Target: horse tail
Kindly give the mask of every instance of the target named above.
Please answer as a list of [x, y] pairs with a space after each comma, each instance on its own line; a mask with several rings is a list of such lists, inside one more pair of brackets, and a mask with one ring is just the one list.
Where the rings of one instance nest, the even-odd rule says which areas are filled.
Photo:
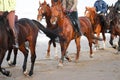
[[39, 22], [35, 20], [32, 20], [39, 29], [43, 31], [46, 35], [48, 37], [52, 39], [56, 39], [54, 38], [58, 37], [60, 36], [53, 30], [50, 30], [46, 28]]

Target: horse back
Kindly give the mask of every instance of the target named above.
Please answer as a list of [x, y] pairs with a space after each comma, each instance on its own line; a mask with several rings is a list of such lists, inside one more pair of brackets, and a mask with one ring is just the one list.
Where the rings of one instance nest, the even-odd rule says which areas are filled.
[[90, 21], [87, 17], [83, 16], [81, 17], [79, 17], [80, 24], [81, 26], [80, 27], [83, 34], [90, 33], [92, 32], [92, 26]]

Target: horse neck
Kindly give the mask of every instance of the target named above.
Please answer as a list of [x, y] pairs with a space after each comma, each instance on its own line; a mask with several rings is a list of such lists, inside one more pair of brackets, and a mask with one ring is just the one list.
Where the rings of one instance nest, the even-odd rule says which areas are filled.
[[51, 15], [45, 15], [45, 19], [46, 23], [47, 23], [47, 27], [51, 27], [49, 26], [48, 25], [52, 25], [50, 21]]
[[51, 11], [49, 7], [48, 7], [46, 11], [45, 18], [47, 20], [45, 20], [47, 24], [47, 27], [51, 27], [52, 25], [50, 21], [51, 17]]
[[63, 22], [65, 19], [66, 18], [67, 18], [65, 14], [63, 12], [59, 14], [61, 15], [59, 16], [58, 17], [58, 24], [59, 26], [62, 22], [63, 24]]

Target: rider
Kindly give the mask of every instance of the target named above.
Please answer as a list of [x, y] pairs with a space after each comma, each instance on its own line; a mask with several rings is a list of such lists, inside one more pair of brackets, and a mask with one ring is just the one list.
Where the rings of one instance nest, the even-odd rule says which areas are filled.
[[120, 14], [120, 0], [118, 0], [115, 4], [114, 9], [115, 7], [115, 11], [119, 14]]
[[68, 16], [74, 18], [77, 24], [78, 25], [74, 27], [76, 28], [79, 35], [82, 35], [80, 31], [80, 23], [78, 19], [77, 5], [77, 0], [63, 0], [62, 4], [63, 3], [64, 12], [65, 11], [70, 13], [70, 16]]
[[101, 0], [97, 0], [96, 2], [95, 0], [94, 7], [95, 7], [98, 14], [105, 15], [105, 14], [107, 11], [107, 5], [105, 1]]
[[2, 14], [7, 11], [8, 12], [9, 12], [7, 16], [8, 22], [10, 27], [13, 32], [13, 33], [15, 40], [15, 45], [12, 45], [17, 48], [18, 48], [18, 42], [17, 44], [18, 40], [17, 42], [17, 36], [15, 28], [15, 12], [16, 0], [0, 0], [0, 15], [4, 15]]
[[105, 26], [106, 22], [105, 24], [105, 15], [107, 12], [107, 10], [108, 6], [106, 2], [102, 0], [96, 0], [94, 4], [94, 6], [96, 9], [97, 14], [101, 15], [100, 16], [101, 23], [104, 24], [101, 26]]

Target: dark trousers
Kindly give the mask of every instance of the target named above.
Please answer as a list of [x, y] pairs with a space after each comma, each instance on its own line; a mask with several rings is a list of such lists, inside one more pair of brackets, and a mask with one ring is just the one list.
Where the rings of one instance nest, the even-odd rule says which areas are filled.
[[74, 20], [76, 24], [75, 28], [77, 29], [77, 32], [80, 32], [80, 23], [78, 17], [78, 12], [76, 11], [71, 12], [69, 13], [69, 17], [73, 18], [70, 20]]

